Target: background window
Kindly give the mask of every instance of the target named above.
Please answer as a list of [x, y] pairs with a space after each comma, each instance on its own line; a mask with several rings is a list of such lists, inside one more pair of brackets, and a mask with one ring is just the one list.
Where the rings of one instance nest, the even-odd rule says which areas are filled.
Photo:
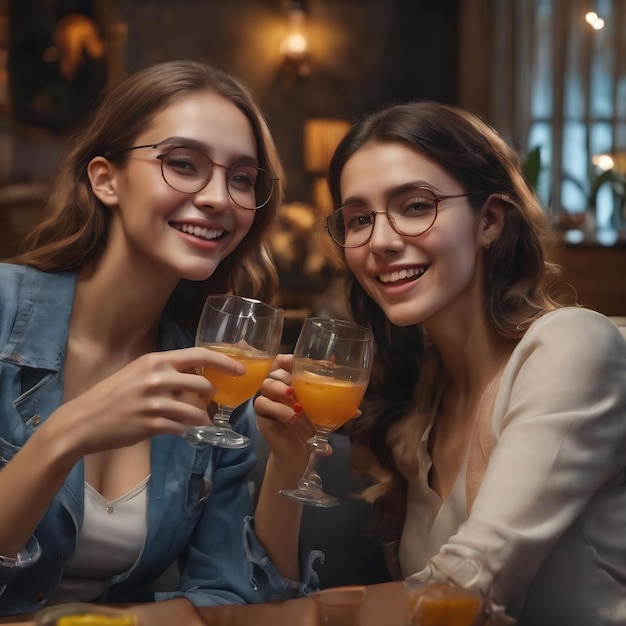
[[[626, 5], [623, 0], [464, 0], [467, 17], [461, 30], [462, 76], [474, 76], [460, 87], [460, 103], [485, 116], [523, 157], [536, 147], [540, 147], [542, 168], [537, 185], [538, 196], [555, 220], [562, 210], [569, 214], [587, 212], [587, 234], [606, 244], [613, 244], [626, 223], [624, 212], [624, 182], [626, 175]], [[609, 174], [602, 174], [611, 162], [615, 165]]]

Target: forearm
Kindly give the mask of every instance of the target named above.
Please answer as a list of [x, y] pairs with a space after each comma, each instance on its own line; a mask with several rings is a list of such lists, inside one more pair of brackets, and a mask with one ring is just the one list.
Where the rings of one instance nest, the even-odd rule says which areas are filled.
[[272, 455], [270, 453], [256, 509], [254, 526], [256, 535], [279, 572], [286, 578], [293, 580], [298, 580], [300, 576], [299, 551], [299, 539], [302, 505], [292, 502], [278, 494], [281, 489], [295, 488], [300, 475], [297, 473], [285, 475], [276, 468]]
[[57, 432], [55, 425], [46, 422], [15, 455], [0, 472], [0, 498], [2, 514], [0, 516], [0, 555], [14, 557], [20, 549], [24, 548], [46, 509], [62, 485], [67, 475], [78, 459], [71, 451], [68, 438]]

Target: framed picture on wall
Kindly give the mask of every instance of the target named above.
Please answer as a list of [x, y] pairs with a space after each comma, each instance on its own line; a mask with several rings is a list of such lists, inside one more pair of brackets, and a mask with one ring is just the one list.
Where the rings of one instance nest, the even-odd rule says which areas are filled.
[[42, 127], [52, 131], [63, 132], [71, 130], [91, 107], [106, 84], [110, 35], [109, 28], [110, 7], [116, 3], [103, 0], [8, 0], [8, 20], [9, 36], [7, 66], [12, 119], [20, 123]]

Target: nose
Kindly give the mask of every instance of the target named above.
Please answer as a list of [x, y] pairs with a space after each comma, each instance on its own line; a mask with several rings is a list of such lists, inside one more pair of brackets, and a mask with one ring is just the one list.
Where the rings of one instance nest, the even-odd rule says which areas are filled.
[[401, 236], [393, 229], [388, 219], [386, 211], [372, 211], [372, 216], [373, 222], [372, 233], [369, 242], [369, 246], [372, 253], [378, 255], [400, 250], [404, 243]]
[[220, 165], [215, 165], [212, 169], [207, 184], [193, 195], [193, 200], [195, 204], [203, 208], [209, 207], [218, 210], [225, 210], [231, 207], [232, 203], [228, 190], [227, 177], [227, 169]]

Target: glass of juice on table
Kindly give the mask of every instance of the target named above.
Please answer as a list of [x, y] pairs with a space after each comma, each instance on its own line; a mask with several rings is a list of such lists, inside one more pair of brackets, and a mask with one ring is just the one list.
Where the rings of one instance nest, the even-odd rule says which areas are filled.
[[317, 455], [326, 453], [329, 449], [328, 438], [332, 432], [356, 416], [370, 377], [373, 348], [373, 336], [370, 330], [351, 322], [329, 318], [314, 317], [306, 319], [295, 347], [292, 374], [292, 386], [297, 400], [302, 406], [304, 412], [317, 431], [309, 441], [310, 453], [308, 465], [296, 489], [280, 490], [281, 495], [301, 503], [321, 507], [335, 506], [339, 503], [336, 497], [323, 492], [321, 480], [314, 467]]
[[237, 376], [229, 375], [218, 369], [204, 368], [202, 373], [217, 388], [213, 400], [219, 405], [211, 426], [192, 427], [184, 436], [191, 444], [208, 444], [230, 448], [242, 448], [249, 444], [248, 438], [234, 431], [230, 424], [230, 416], [234, 408], [254, 395], [269, 372], [273, 361], [280, 347], [283, 325], [283, 310], [257, 300], [231, 295], [211, 295], [207, 299], [202, 312], [196, 334], [196, 345], [225, 354], [246, 365], [246, 373]]
[[48, 607], [36, 613], [33, 626], [139, 626], [139, 622], [135, 616], [120, 608], [84, 603], [71, 603]]
[[486, 623], [489, 593], [478, 591], [475, 586], [485, 585], [485, 567], [477, 558], [461, 557], [455, 555], [443, 562], [445, 570], [437, 566], [431, 561], [423, 572], [405, 578], [404, 585], [410, 594], [409, 610], [410, 614], [408, 622], [409, 626], [481, 626]]

